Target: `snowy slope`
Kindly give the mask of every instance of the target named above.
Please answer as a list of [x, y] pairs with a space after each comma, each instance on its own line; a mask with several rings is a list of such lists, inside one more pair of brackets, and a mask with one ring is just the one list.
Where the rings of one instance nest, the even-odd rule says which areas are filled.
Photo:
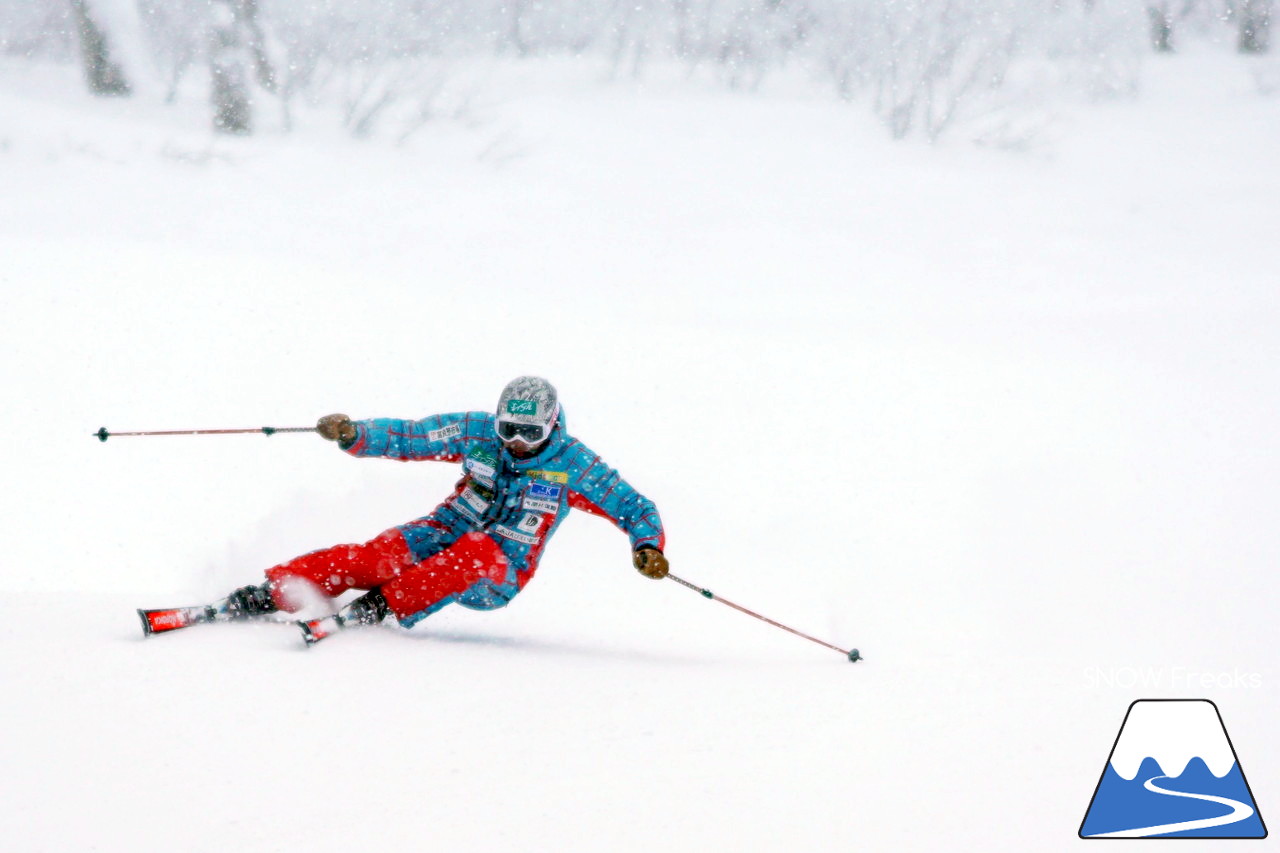
[[[1280, 797], [1275, 647], [1277, 320], [1280, 115], [1230, 56], [1194, 55], [1152, 66], [1142, 98], [1061, 115], [1057, 143], [1030, 155], [889, 143], [863, 115], [823, 98], [600, 83], [559, 66], [523, 66], [473, 130], [446, 126], [397, 149], [310, 133], [211, 142], [186, 115], [79, 98], [74, 80], [6, 73], [0, 96], [0, 375], [12, 437], [3, 447], [0, 683], [6, 685], [0, 815], [16, 850], [245, 849], [647, 850], [1054, 849], [1070, 846], [1126, 707], [1138, 696], [1205, 696], [1218, 702], [1265, 819]], [[630, 569], [624, 537], [586, 515], [566, 523], [531, 587], [505, 612], [442, 611], [416, 629], [345, 634], [306, 654], [289, 626], [219, 626], [141, 642], [133, 607], [203, 602], [304, 550], [367, 537], [430, 509], [456, 478], [451, 466], [352, 460], [311, 436], [91, 440], [93, 430], [305, 425], [329, 411], [402, 417], [491, 405], [507, 378], [540, 372], [558, 384], [575, 432], [661, 506], [674, 571], [731, 599], [866, 654], [859, 665]]]

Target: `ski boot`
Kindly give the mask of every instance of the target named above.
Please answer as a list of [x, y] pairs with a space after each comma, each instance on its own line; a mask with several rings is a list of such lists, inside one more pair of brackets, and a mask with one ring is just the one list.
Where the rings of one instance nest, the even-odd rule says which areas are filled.
[[239, 621], [275, 613], [278, 609], [272, 597], [269, 582], [257, 586], [251, 585], [237, 589], [218, 605], [220, 617], [229, 620]]
[[313, 645], [328, 636], [352, 625], [374, 625], [380, 623], [388, 614], [389, 608], [385, 598], [379, 589], [375, 588], [342, 608], [335, 614], [308, 621], [300, 621], [296, 623], [300, 628], [307, 646]]

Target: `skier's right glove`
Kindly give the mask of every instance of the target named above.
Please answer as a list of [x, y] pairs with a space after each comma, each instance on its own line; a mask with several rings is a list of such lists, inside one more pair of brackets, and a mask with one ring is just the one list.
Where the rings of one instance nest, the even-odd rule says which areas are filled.
[[662, 552], [650, 546], [641, 548], [633, 553], [633, 564], [638, 571], [647, 577], [654, 579], [661, 579], [666, 577], [669, 571], [669, 562]]
[[349, 443], [355, 440], [357, 434], [355, 426], [351, 419], [346, 414], [331, 414], [320, 418], [317, 423], [316, 430], [321, 436], [328, 440]]

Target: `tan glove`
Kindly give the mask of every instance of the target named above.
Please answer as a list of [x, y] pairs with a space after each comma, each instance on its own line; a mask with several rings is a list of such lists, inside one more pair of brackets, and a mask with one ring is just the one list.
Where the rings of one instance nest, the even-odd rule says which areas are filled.
[[355, 426], [351, 419], [346, 414], [331, 414], [320, 418], [317, 423], [316, 430], [325, 439], [347, 443], [355, 440], [357, 434]]
[[644, 548], [633, 553], [633, 564], [638, 571], [647, 577], [654, 579], [661, 579], [666, 577], [669, 571], [669, 562], [662, 552], [652, 548]]

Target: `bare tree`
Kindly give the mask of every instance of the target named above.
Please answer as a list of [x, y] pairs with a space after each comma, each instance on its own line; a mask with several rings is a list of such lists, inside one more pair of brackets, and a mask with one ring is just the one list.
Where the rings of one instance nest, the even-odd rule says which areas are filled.
[[1172, 38], [1173, 34], [1173, 18], [1168, 2], [1164, 2], [1149, 5], [1147, 9], [1150, 26], [1150, 36], [1152, 45], [1157, 52], [1167, 53], [1173, 50]]
[[[0, 0], [0, 30], [7, 18], [14, 33], [37, 32], [67, 58], [79, 42], [89, 85], [96, 93], [145, 95], [151, 82], [172, 100], [181, 98], [188, 71], [209, 68], [214, 127], [220, 132], [246, 135], [263, 123], [262, 109], [279, 103], [286, 128], [292, 123], [293, 107], [332, 109], [356, 137], [385, 131], [402, 139], [438, 116], [450, 115], [456, 88], [443, 77], [489, 72], [470, 61], [478, 57], [543, 57], [586, 54], [611, 62], [615, 76], [641, 76], [651, 64], [680, 62], [690, 75], [715, 77], [733, 88], [754, 89], [778, 71], [829, 79], [842, 99], [863, 101], [895, 135], [937, 139], [958, 126], [990, 125], [1029, 111], [1049, 88], [1088, 85], [1091, 93], [1132, 92], [1143, 34], [1156, 51], [1172, 51], [1182, 37], [1229, 29], [1244, 54], [1267, 51], [1274, 0], [758, 0], [307, 0]], [[56, 8], [61, 27], [26, 24], [50, 13], [36, 7]], [[0, 32], [0, 49], [13, 53], [15, 41]]]
[[108, 40], [100, 25], [96, 22], [86, 0], [70, 0], [80, 44], [83, 65], [87, 83], [91, 92], [96, 95], [107, 96], [128, 96], [132, 90], [121, 66], [112, 60]]
[[210, 33], [210, 66], [212, 81], [213, 123], [215, 130], [223, 133], [246, 134], [252, 130], [252, 115], [246, 80], [244, 49], [237, 20], [238, 4], [235, 0], [222, 0], [212, 8], [214, 18]]
[[210, 35], [210, 60], [215, 130], [225, 133], [246, 134], [252, 131], [252, 102], [249, 86], [249, 69], [252, 69], [258, 84], [268, 92], [274, 93], [278, 88], [274, 69], [266, 53], [265, 38], [257, 17], [258, 0], [219, 0], [213, 8], [214, 17]]
[[1243, 53], [1262, 53], [1267, 51], [1269, 44], [1269, 31], [1272, 7], [1271, 0], [1242, 0], [1238, 11], [1239, 25], [1238, 50]]

